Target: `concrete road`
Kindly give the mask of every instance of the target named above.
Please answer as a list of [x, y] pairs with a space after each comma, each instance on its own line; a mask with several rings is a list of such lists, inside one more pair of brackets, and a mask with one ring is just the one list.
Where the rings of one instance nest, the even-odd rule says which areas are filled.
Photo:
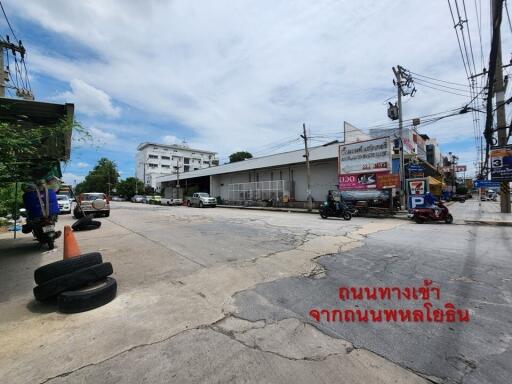
[[[38, 250], [28, 235], [15, 242], [0, 234], [0, 381], [12, 383], [173, 383], [300, 383], [304, 382], [349, 383], [506, 382], [511, 373], [511, 295], [510, 228], [457, 225], [420, 225], [400, 220], [355, 218], [349, 222], [296, 213], [166, 207], [114, 202], [110, 218], [103, 218], [101, 230], [76, 233], [82, 252], [101, 250], [105, 261], [112, 261], [119, 286], [118, 296], [112, 303], [92, 311], [71, 315], [58, 314], [54, 304], [39, 304], [32, 298], [33, 271], [36, 267], [61, 258], [62, 244], [53, 252]], [[340, 308], [337, 292], [338, 286], [419, 286], [427, 278], [442, 288], [442, 299], [471, 310], [470, 323], [318, 323], [308, 315], [310, 308]], [[60, 225], [73, 222], [70, 216], [61, 216]]]

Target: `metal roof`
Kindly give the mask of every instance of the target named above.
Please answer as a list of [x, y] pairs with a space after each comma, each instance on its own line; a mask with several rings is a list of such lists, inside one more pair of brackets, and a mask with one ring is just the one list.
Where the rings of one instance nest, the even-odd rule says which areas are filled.
[[[180, 173], [180, 180], [213, 175], [246, 171], [265, 168], [283, 166], [305, 162], [304, 154], [304, 150], [296, 150], [267, 156], [248, 159], [241, 161], [188, 172]], [[334, 143], [329, 145], [312, 147], [309, 149], [310, 155], [310, 161], [315, 161], [331, 159], [338, 157], [338, 148], [341, 143]], [[175, 181], [177, 179], [176, 174], [157, 177], [157, 182]]]

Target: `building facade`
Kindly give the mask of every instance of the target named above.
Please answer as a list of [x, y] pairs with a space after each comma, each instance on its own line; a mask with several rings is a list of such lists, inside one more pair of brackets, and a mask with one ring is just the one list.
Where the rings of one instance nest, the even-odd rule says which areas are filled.
[[136, 162], [136, 178], [143, 181], [145, 185], [158, 189], [156, 181], [158, 177], [180, 173], [181, 174], [218, 165], [218, 160], [215, 152], [200, 150], [191, 148], [186, 145], [180, 145], [176, 144], [170, 145], [166, 145], [148, 142], [144, 142], [137, 147]]

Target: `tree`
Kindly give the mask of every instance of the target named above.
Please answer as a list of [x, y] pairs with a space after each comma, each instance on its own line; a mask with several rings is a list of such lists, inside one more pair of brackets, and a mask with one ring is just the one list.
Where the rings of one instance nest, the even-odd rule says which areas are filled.
[[234, 153], [229, 156], [230, 163], [232, 163], [245, 160], [245, 159], [249, 159], [253, 157], [252, 154], [246, 151], [240, 151]]
[[108, 194], [112, 189], [117, 187], [119, 178], [119, 174], [117, 168], [117, 166], [115, 162], [106, 158], [101, 158], [93, 169], [85, 178], [83, 182], [79, 183], [76, 187], [76, 193], [91, 192], [101, 192]]
[[137, 179], [133, 177], [129, 177], [124, 180], [121, 180], [116, 187], [116, 194], [131, 199], [136, 193], [142, 194], [144, 191], [144, 184], [141, 180], [137, 180]]

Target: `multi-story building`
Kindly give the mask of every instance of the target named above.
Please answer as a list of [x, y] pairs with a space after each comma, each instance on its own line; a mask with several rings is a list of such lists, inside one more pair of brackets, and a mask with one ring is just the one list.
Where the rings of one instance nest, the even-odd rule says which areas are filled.
[[143, 180], [146, 186], [157, 187], [156, 182], [157, 177], [179, 173], [185, 173], [187, 172], [218, 165], [218, 160], [215, 152], [195, 149], [191, 148], [184, 144], [178, 145], [179, 144], [166, 145], [148, 142], [144, 142], [137, 147], [136, 164], [136, 176], [138, 180]]

